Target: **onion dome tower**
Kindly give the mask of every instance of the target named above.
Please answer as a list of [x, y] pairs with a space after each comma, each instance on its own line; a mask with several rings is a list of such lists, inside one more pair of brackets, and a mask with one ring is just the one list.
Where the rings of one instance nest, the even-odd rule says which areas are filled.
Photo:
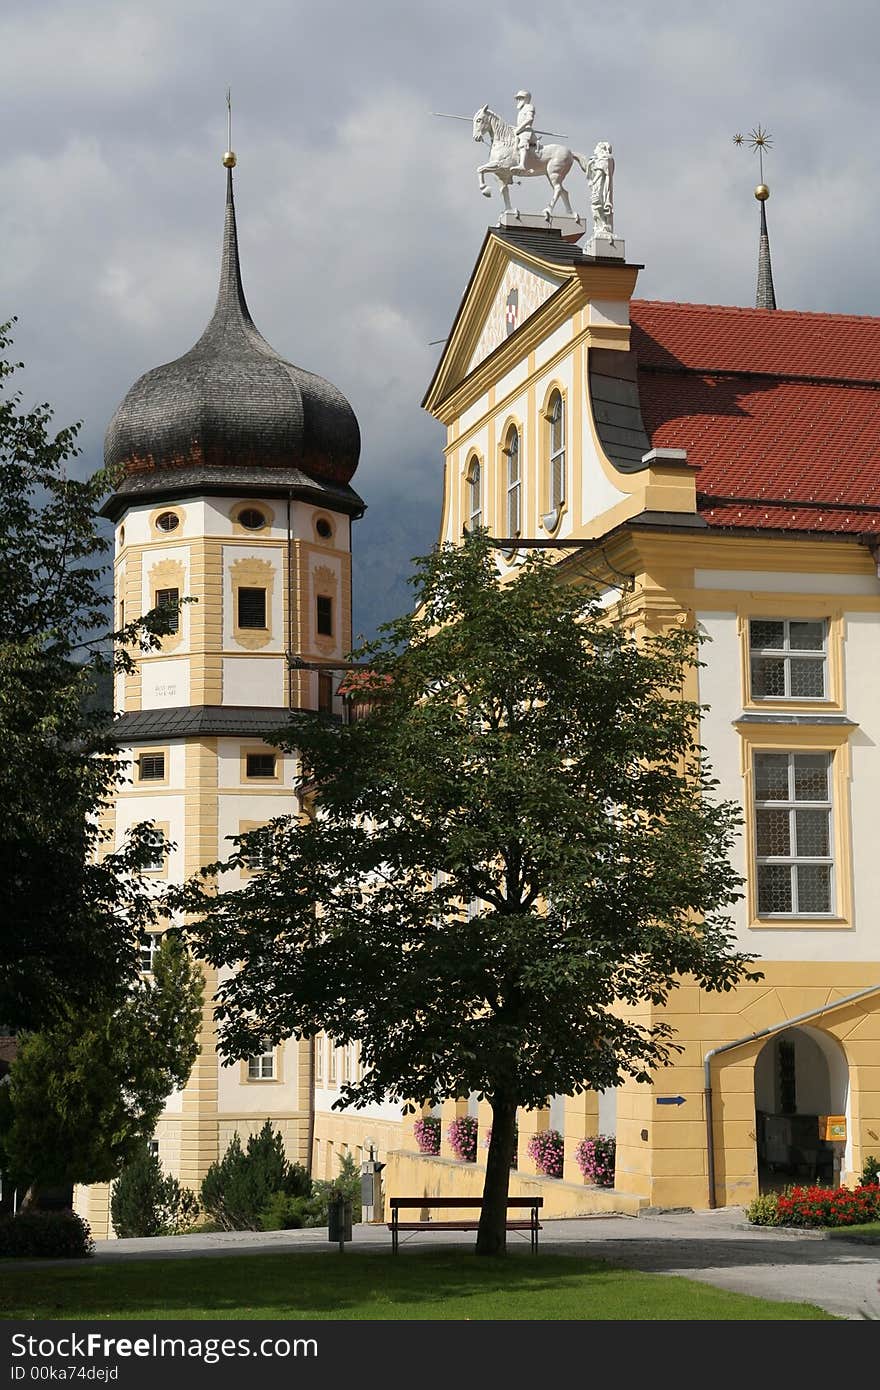
[[[135, 653], [136, 672], [116, 678], [114, 735], [130, 770], [111, 813], [117, 846], [136, 822], [152, 821], [156, 843], [155, 877], [180, 882], [203, 866], [230, 856], [233, 838], [278, 816], [300, 812], [295, 786], [296, 759], [265, 740], [285, 725], [290, 708], [342, 715], [337, 683], [351, 644], [351, 523], [365, 508], [350, 483], [359, 459], [360, 435], [353, 409], [335, 385], [285, 359], [258, 333], [242, 287], [233, 192], [234, 155], [228, 150], [226, 200], [219, 293], [210, 322], [189, 352], [142, 375], [125, 395], [107, 430], [104, 455], [117, 483], [103, 511], [115, 524], [115, 596], [118, 626], [156, 606], [174, 607], [174, 627], [155, 652]], [[219, 1065], [212, 1013], [215, 973], [206, 969], [206, 1000], [200, 1055], [186, 1088], [171, 1099], [155, 1133], [163, 1166], [193, 1189], [238, 1129], [243, 1137], [269, 1117], [283, 1135], [290, 1158], [308, 1163], [311, 1105], [308, 1045], [291, 1041], [229, 1066]], [[107, 1189], [91, 1187], [76, 1198], [98, 1236], [108, 1233]], [[244, 867], [225, 876], [229, 884], [259, 870]], [[143, 948], [142, 967], [149, 972], [152, 950]]]

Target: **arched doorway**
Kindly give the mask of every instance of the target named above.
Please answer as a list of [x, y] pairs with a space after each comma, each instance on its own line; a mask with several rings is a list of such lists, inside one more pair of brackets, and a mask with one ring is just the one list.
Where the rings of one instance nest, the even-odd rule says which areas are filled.
[[824, 1186], [838, 1186], [844, 1160], [843, 1145], [831, 1144], [819, 1136], [819, 1116], [848, 1114], [849, 1076], [845, 1053], [838, 1042], [820, 1029], [805, 1026], [782, 1030], [767, 1041], [756, 1059], [754, 1078], [759, 1192], [775, 1191], [791, 1183], [818, 1183]]

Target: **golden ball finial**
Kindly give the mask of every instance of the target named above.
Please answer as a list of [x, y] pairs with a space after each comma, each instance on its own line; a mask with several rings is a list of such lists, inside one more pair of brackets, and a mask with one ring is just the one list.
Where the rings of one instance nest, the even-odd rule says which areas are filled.
[[223, 154], [222, 163], [225, 168], [232, 168], [236, 166], [237, 162], [237, 157], [233, 150], [228, 150]]
[[755, 188], [754, 195], [756, 199], [762, 202], [766, 201], [770, 195], [770, 191], [767, 185], [762, 183]]

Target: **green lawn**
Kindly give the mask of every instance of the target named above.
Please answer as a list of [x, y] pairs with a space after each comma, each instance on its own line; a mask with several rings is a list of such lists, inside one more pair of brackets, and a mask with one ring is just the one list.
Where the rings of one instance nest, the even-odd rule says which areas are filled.
[[772, 1302], [731, 1293], [678, 1277], [645, 1274], [571, 1256], [512, 1252], [504, 1259], [477, 1258], [473, 1253], [405, 1250], [397, 1259], [385, 1252], [295, 1253], [194, 1259], [130, 1261], [97, 1265], [88, 1262], [14, 1270], [4, 1262], [0, 1310], [3, 1318], [209, 1319], [482, 1320], [833, 1320], [829, 1314], [805, 1304]]
[[867, 1244], [880, 1244], [880, 1221], [875, 1221], [858, 1225], [844, 1227], [826, 1228], [829, 1234], [836, 1238], [849, 1239]]

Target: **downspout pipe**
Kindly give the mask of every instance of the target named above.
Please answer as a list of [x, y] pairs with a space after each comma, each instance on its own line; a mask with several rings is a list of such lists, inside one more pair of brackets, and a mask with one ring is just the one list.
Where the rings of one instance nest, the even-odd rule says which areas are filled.
[[717, 1206], [715, 1176], [715, 1152], [713, 1126], [713, 1098], [711, 1076], [711, 1064], [717, 1056], [793, 1026], [812, 1020], [830, 1011], [847, 1005], [880, 991], [880, 984], [876, 984], [849, 995], [830, 1001], [823, 1005], [744, 1036], [706, 1052], [704, 1059], [704, 1105], [706, 1129], [706, 1142], [708, 1177], [708, 1207], [713, 1210]]

